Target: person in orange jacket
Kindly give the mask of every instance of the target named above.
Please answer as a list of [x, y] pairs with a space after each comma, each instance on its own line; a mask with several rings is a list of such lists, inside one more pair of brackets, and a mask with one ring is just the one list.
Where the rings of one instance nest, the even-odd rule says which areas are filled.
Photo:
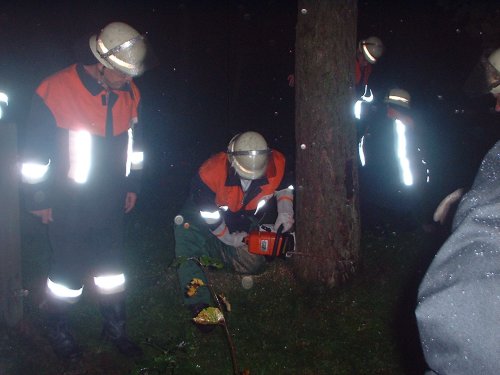
[[48, 338], [56, 354], [62, 358], [73, 359], [81, 356], [81, 350], [67, 324], [70, 307], [81, 299], [85, 280], [92, 275], [99, 299], [103, 322], [103, 334], [126, 356], [142, 354], [141, 348], [128, 338], [125, 328], [125, 277], [123, 265], [123, 215], [134, 208], [140, 187], [140, 179], [143, 162], [142, 127], [139, 122], [140, 91], [132, 80], [146, 69], [146, 57], [149, 48], [143, 35], [127, 24], [114, 21], [86, 40], [87, 53], [92, 56], [92, 63], [74, 64], [44, 79], [36, 90], [29, 115], [22, 159], [22, 180], [26, 209], [47, 225], [52, 252], [51, 264], [46, 286], [47, 299], [46, 303]]
[[[265, 263], [264, 256], [249, 253], [247, 246], [243, 241], [250, 231], [259, 228], [262, 223], [275, 222], [266, 226], [276, 229], [283, 225], [283, 232], [290, 231], [294, 223], [293, 196], [293, 188], [290, 174], [287, 172], [285, 156], [281, 152], [269, 148], [266, 141], [262, 135], [252, 130], [236, 135], [230, 142], [226, 152], [220, 152], [212, 156], [202, 164], [193, 180], [191, 192], [180, 213], [175, 219], [177, 225], [174, 230], [175, 238], [175, 252], [178, 259], [200, 257], [205, 255], [222, 260], [225, 265], [237, 273], [251, 275], [260, 272]], [[192, 261], [180, 262], [178, 270], [179, 281], [182, 288], [188, 285], [193, 278], [202, 279], [206, 284], [206, 279], [198, 264]], [[207, 288], [199, 288], [198, 292], [191, 297], [184, 294], [184, 302], [194, 316], [210, 304], [210, 296]]]

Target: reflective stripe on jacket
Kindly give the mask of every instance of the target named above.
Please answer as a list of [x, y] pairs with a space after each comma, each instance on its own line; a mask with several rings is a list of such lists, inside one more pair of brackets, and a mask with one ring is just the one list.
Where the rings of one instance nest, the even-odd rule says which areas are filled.
[[27, 210], [37, 210], [53, 207], [61, 196], [61, 192], [75, 187], [73, 182], [80, 186], [79, 191], [85, 185], [86, 195], [91, 191], [96, 194], [109, 194], [121, 197], [125, 192], [138, 192], [140, 188], [140, 170], [134, 169], [127, 178], [127, 158], [142, 141], [141, 126], [136, 126], [140, 96], [139, 91], [133, 82], [123, 88], [106, 92], [98, 82], [87, 73], [82, 65], [73, 65], [44, 80], [37, 89], [33, 99], [27, 122], [25, 140], [23, 150], [23, 165], [31, 163], [44, 166], [51, 170], [43, 181], [36, 183], [23, 183]]
[[414, 122], [412, 117], [408, 114], [402, 113], [401, 111], [391, 107], [389, 107], [387, 111], [387, 117], [388, 117], [395, 120], [398, 119], [404, 123], [404, 124], [409, 126], [413, 128], [414, 126]]

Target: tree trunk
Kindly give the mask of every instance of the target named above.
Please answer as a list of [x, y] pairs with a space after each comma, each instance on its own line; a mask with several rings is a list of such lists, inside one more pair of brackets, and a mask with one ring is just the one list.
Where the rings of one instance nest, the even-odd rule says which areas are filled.
[[331, 288], [348, 279], [354, 271], [358, 259], [360, 236], [356, 134], [352, 109], [354, 94], [354, 74], [356, 39], [357, 2], [353, 0], [301, 0], [298, 4], [298, 18], [296, 36], [296, 62], [295, 69], [296, 87], [296, 203], [297, 253], [293, 257], [295, 274], [304, 281], [312, 285]]

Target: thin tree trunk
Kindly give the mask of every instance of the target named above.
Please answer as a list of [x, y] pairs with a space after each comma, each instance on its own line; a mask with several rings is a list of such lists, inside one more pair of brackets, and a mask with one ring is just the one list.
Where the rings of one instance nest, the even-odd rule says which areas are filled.
[[21, 271], [20, 219], [19, 204], [19, 189], [17, 165], [17, 130], [15, 124], [10, 123], [6, 124], [0, 121], [0, 209], [2, 213], [0, 220], [0, 307], [1, 321], [9, 326], [15, 326], [23, 318], [23, 295]]
[[296, 88], [296, 155], [297, 199], [296, 203], [297, 253], [293, 258], [295, 274], [303, 280], [318, 286], [332, 287], [346, 280], [354, 272], [358, 257], [360, 237], [356, 135], [352, 112], [356, 39], [357, 1], [352, 0], [303, 0], [298, 3], [298, 16], [296, 40], [296, 63], [295, 68]]

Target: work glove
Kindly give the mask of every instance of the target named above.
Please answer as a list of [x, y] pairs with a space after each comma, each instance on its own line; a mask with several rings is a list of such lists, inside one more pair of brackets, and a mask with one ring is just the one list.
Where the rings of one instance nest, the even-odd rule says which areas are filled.
[[274, 227], [277, 232], [280, 225], [283, 225], [283, 229], [282, 232], [286, 232], [290, 230], [294, 223], [294, 219], [293, 200], [289, 198], [278, 197], [277, 208], [278, 213], [276, 221]]
[[227, 245], [237, 248], [238, 248], [244, 245], [243, 239], [244, 240], [248, 235], [248, 233], [243, 231], [241, 232], [237, 232], [229, 233], [229, 231], [227, 231], [221, 236], [217, 238]]
[[235, 247], [239, 247], [244, 245], [243, 239], [248, 236], [248, 232], [237, 232], [229, 233], [229, 229], [227, 228], [226, 223], [222, 222], [217, 228], [211, 232], [220, 240], [227, 245]]
[[292, 215], [288, 213], [278, 213], [276, 221], [274, 225], [275, 230], [278, 230], [279, 226], [283, 224], [283, 228], [282, 232], [286, 232], [290, 230], [294, 224], [294, 220]]
[[236, 248], [244, 245], [243, 239], [249, 235], [245, 232], [236, 232], [230, 233], [229, 230], [224, 221], [215, 229], [211, 232], [221, 241], [225, 244]]

